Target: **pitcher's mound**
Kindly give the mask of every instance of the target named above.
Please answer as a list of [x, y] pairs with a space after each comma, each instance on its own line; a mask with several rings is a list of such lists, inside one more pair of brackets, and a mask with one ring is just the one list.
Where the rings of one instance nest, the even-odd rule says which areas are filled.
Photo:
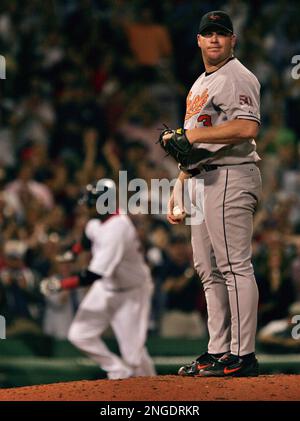
[[212, 400], [227, 401], [272, 400], [276, 401], [289, 400], [300, 401], [300, 375], [263, 375], [256, 378], [185, 378], [178, 376], [167, 375], [169, 376], [145, 377], [115, 380], [82, 381], [6, 389], [0, 389], [0, 401], [24, 401], [28, 400], [35, 401], [153, 401], [199, 401]]

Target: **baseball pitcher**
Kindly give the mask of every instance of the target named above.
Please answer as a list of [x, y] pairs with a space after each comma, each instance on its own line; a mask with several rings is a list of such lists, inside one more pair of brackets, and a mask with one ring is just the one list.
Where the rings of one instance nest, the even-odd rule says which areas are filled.
[[[187, 178], [191, 177], [204, 183], [204, 222], [191, 226], [192, 243], [195, 267], [202, 281], [207, 301], [209, 341], [208, 351], [191, 363], [180, 368], [179, 374], [186, 376], [258, 376], [258, 364], [255, 354], [255, 338], [257, 319], [258, 291], [251, 261], [251, 243], [253, 218], [261, 193], [261, 179], [259, 170], [256, 164], [260, 159], [257, 153], [255, 140], [260, 126], [260, 84], [256, 78], [233, 54], [236, 38], [230, 17], [222, 11], [212, 11], [203, 16], [200, 23], [197, 39], [206, 70], [194, 83], [187, 96], [184, 128], [175, 130], [167, 129], [162, 132], [159, 139], [161, 145], [179, 164], [180, 172], [177, 183], [182, 183]], [[185, 215], [185, 209], [177, 216], [172, 212], [176, 199], [172, 194], [169, 204], [168, 221], [173, 224], [179, 223]]]

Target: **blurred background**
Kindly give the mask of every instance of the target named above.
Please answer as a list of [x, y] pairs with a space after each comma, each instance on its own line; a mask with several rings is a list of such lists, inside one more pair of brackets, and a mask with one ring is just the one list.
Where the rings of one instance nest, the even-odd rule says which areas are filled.
[[[66, 340], [67, 330], [86, 290], [66, 291], [46, 300], [38, 291], [41, 278], [58, 273], [67, 276], [84, 263], [79, 260], [75, 261], [65, 251], [81, 237], [88, 216], [77, 205], [78, 194], [86, 184], [102, 177], [118, 179], [119, 170], [127, 170], [129, 179], [142, 177], [150, 184], [152, 178], [174, 178], [178, 172], [176, 164], [162, 153], [156, 142], [159, 127], [164, 123], [179, 128], [183, 121], [186, 96], [192, 83], [204, 70], [196, 40], [197, 30], [201, 15], [211, 10], [224, 10], [231, 15], [238, 38], [236, 55], [257, 77], [261, 84], [261, 106], [262, 126], [257, 142], [264, 187], [263, 199], [255, 217], [253, 249], [253, 262], [260, 294], [258, 329], [258, 344], [264, 371], [300, 371], [300, 341], [291, 338], [292, 316], [300, 314], [300, 79], [292, 79], [292, 57], [300, 53], [299, 21], [300, 5], [297, 1], [263, 1], [133, 0], [0, 0], [0, 53], [6, 59], [6, 80], [1, 80], [0, 104], [0, 314], [6, 317], [6, 340], [0, 340], [0, 385], [11, 386], [100, 376], [98, 368], [79, 354]], [[136, 215], [132, 217], [138, 229], [147, 261], [151, 268], [155, 286], [149, 330], [148, 346], [159, 372], [173, 372], [182, 357], [199, 354], [205, 347], [207, 334], [205, 324], [206, 312], [204, 295], [199, 280], [193, 272], [188, 226], [170, 226], [163, 215]], [[107, 341], [113, 349], [117, 346], [107, 331]]]

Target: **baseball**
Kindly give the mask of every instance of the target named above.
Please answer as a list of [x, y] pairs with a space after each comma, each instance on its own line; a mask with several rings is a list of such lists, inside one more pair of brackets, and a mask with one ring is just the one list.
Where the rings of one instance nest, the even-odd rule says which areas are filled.
[[174, 207], [173, 210], [173, 215], [177, 217], [178, 216], [182, 215], [182, 212], [179, 206], [178, 205]]

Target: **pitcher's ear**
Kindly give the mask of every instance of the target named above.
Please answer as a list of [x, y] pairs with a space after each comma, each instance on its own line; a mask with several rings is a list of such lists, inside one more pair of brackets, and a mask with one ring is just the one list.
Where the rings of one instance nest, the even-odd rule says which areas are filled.
[[231, 42], [232, 48], [234, 48], [236, 44], [237, 40], [237, 38], [236, 34], [233, 34], [232, 37]]
[[197, 43], [199, 47], [200, 49], [201, 47], [201, 35], [199, 34], [197, 34]]

